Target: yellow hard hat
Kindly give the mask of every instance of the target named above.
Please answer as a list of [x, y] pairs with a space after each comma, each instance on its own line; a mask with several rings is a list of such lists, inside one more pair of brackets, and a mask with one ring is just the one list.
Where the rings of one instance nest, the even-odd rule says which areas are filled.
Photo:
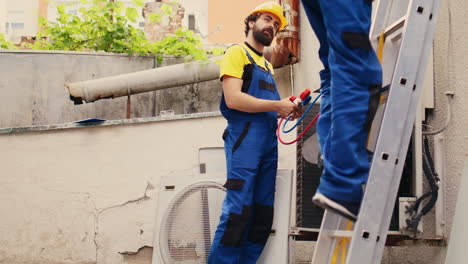
[[280, 19], [280, 23], [279, 30], [282, 30], [288, 23], [287, 19], [286, 18], [283, 14], [283, 9], [280, 5], [275, 2], [267, 2], [262, 4], [261, 4], [254, 9], [251, 13], [251, 14], [255, 14], [263, 12], [267, 12], [271, 13], [275, 15]]

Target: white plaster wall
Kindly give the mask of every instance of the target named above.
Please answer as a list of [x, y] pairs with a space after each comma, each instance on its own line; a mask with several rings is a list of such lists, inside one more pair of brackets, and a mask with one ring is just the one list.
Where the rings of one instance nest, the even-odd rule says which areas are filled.
[[448, 245], [446, 261], [446, 264], [454, 264], [462, 262], [466, 257], [466, 244], [465, 240], [468, 235], [468, 229], [465, 222], [468, 222], [468, 153], [465, 157], [465, 163], [460, 183], [460, 188], [458, 195], [457, 203], [452, 228], [450, 244]]
[[468, 152], [468, 147], [466, 143], [468, 140], [468, 92], [466, 88], [468, 81], [468, 63], [466, 59], [468, 56], [468, 39], [466, 36], [468, 32], [468, 28], [465, 26], [468, 15], [468, 2], [463, 0], [447, 0], [441, 2], [441, 9], [434, 47], [435, 100], [436, 108], [434, 116], [434, 121], [430, 124], [436, 128], [442, 127], [446, 120], [447, 106], [447, 102], [444, 92], [449, 90], [456, 93], [452, 102], [452, 120], [444, 134], [446, 142], [446, 175], [447, 179], [446, 186], [446, 203], [447, 222], [448, 230], [451, 230], [460, 181], [463, 170], [465, 156]]
[[[160, 179], [164, 175], [199, 174], [199, 148], [223, 146], [221, 136], [226, 121], [219, 115], [208, 117], [173, 120], [148, 121], [131, 124], [62, 129], [31, 132], [1, 133], [0, 138], [1, 153], [0, 183], [0, 263], [46, 263], [50, 264], [67, 263], [74, 264], [95, 263], [112, 264], [126, 263], [125, 258], [129, 256], [121, 253], [135, 253], [144, 246], [153, 247], [153, 231]], [[279, 168], [295, 169], [295, 146], [280, 146]], [[150, 254], [145, 254], [147, 262]]]

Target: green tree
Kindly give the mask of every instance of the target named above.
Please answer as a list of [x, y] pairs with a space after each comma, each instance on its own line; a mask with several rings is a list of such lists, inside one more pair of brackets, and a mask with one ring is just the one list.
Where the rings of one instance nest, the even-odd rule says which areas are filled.
[[[99, 51], [145, 55], [152, 54], [157, 55], [158, 61], [162, 61], [162, 55], [184, 56], [187, 60], [207, 60], [207, 53], [219, 53], [219, 51], [207, 51], [202, 48], [200, 37], [196, 35], [191, 31], [180, 27], [174, 34], [156, 42], [150, 42], [142, 30], [133, 26], [129, 22], [137, 22], [139, 17], [137, 9], [132, 7], [125, 7], [121, 1], [112, 2], [105, 0], [79, 0], [83, 4], [87, 4], [87, 8], [83, 7], [79, 9], [79, 15], [71, 15], [66, 12], [65, 5], [57, 5], [58, 17], [56, 21], [50, 22], [41, 17], [39, 22], [42, 28], [37, 37], [37, 41], [30, 46], [34, 49], [80, 51]], [[150, 14], [150, 22], [160, 21], [163, 16], [173, 16], [172, 6], [168, 4], [162, 4], [161, 14]], [[133, 0], [136, 6], [143, 6], [143, 0]]]

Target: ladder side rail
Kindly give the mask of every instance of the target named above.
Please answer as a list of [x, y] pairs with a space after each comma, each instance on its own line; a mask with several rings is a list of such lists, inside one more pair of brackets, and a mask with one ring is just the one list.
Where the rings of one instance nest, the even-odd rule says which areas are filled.
[[380, 32], [385, 29], [388, 23], [388, 19], [391, 9], [392, 4], [393, 6], [393, 0], [379, 0], [378, 4], [377, 5], [373, 20], [371, 25], [370, 34], [370, 38], [375, 40], [380, 33]]
[[388, 101], [382, 123], [369, 175], [369, 179], [355, 230], [355, 235], [351, 243], [347, 260], [347, 264], [358, 264], [371, 263], [373, 255], [377, 242], [386, 202], [389, 198], [389, 187], [394, 180], [393, 178], [396, 162], [406, 123], [404, 114], [408, 112], [410, 106], [413, 85], [416, 80], [417, 67], [419, 63], [420, 52], [413, 52], [420, 50], [424, 45], [426, 31], [420, 29], [426, 27], [429, 20], [427, 12], [417, 13], [417, 7], [431, 8], [425, 0], [413, 0], [409, 7], [402, 40], [399, 55], [392, 80]]
[[[411, 104], [411, 109], [409, 113], [416, 113], [419, 101], [421, 100], [420, 95], [422, 91], [425, 73], [434, 37], [438, 15], [439, 15], [440, 4], [440, 0], [433, 0], [433, 3], [431, 12], [432, 18], [429, 22], [423, 49], [416, 81], [416, 89], [412, 98]], [[395, 199], [387, 201], [386, 209], [384, 218], [380, 228], [379, 235], [382, 241], [386, 241], [387, 234], [390, 223], [397, 192], [398, 192], [399, 181], [394, 181], [392, 186], [393, 190], [391, 190], [395, 195]], [[403, 145], [400, 149], [400, 153], [401, 161], [404, 161], [412, 133], [405, 133], [403, 140]], [[377, 249], [374, 252], [373, 263], [379, 263], [383, 255], [384, 249], [384, 245], [379, 245]], [[415, 121], [407, 119], [406, 130], [412, 130]], [[399, 173], [401, 175], [403, 168], [405, 162], [400, 162], [395, 173]], [[395, 179], [397, 178], [394, 174]]]
[[313, 258], [311, 264], [319, 264], [330, 263], [333, 252], [333, 250], [337, 243], [337, 239], [328, 235], [330, 230], [336, 230], [340, 229], [341, 223], [343, 219], [342, 217], [336, 214], [329, 210], [325, 210], [324, 216], [322, 222], [318, 238], [314, 251]]

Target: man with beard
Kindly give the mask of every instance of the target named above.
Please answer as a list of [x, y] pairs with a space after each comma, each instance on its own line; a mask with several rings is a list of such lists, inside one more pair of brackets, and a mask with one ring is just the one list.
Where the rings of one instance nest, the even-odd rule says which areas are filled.
[[293, 118], [301, 114], [302, 110], [286, 98], [281, 101], [273, 76], [273, 67], [262, 55], [264, 47], [270, 45], [278, 31], [283, 29], [288, 24], [280, 5], [274, 2], [269, 2], [256, 7], [245, 20], [245, 28], [246, 40], [243, 44], [231, 46], [226, 52], [221, 63], [220, 78], [223, 84], [223, 94], [220, 105], [220, 111], [227, 121], [228, 125], [223, 134], [227, 167], [226, 195], [223, 205], [219, 224], [214, 237], [208, 260], [208, 264], [224, 264], [233, 263], [254, 264], [260, 256], [270, 234], [273, 218], [273, 208], [278, 157], [276, 130], [278, 116], [286, 117], [292, 114]]
[[369, 40], [372, 4], [372, 0], [341, 0], [337, 1], [323, 0], [302, 0], [303, 6], [312, 27], [320, 43], [319, 57], [325, 68], [320, 72], [321, 82], [321, 92], [320, 115], [317, 126], [318, 139], [324, 163], [324, 168], [317, 191], [311, 201], [323, 208], [330, 209], [351, 220], [356, 221], [363, 195], [363, 186], [367, 181], [369, 170], [369, 159], [366, 147], [368, 133], [378, 105], [382, 80], [381, 66]]

